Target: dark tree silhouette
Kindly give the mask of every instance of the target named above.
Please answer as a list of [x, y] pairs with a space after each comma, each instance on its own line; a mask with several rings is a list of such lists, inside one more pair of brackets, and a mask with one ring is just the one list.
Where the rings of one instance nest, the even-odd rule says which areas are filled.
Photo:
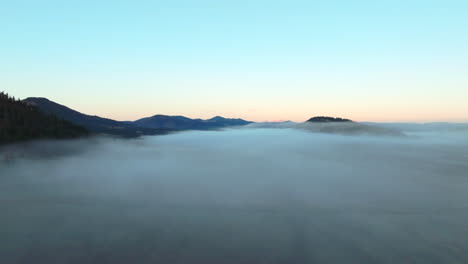
[[19, 141], [46, 138], [55, 138], [60, 139], [71, 138], [75, 138], [88, 135], [88, 131], [84, 128], [59, 118], [57, 116], [41, 112], [38, 108], [33, 105], [14, 98], [3, 92], [0, 92], [0, 144], [2, 144]]

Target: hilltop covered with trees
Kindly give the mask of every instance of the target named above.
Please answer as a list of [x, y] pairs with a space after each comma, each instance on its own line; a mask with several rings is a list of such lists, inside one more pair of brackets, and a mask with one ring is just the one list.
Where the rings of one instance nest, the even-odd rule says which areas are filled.
[[345, 119], [337, 117], [319, 116], [315, 116], [317, 117], [310, 118], [307, 122], [319, 123], [336, 122], [351, 122], [353, 121], [349, 119]]
[[87, 135], [88, 131], [84, 128], [50, 114], [46, 114], [40, 111], [37, 107], [33, 105], [10, 96], [6, 93], [0, 91], [0, 144], [36, 139], [54, 138], [56, 139], [75, 138]]

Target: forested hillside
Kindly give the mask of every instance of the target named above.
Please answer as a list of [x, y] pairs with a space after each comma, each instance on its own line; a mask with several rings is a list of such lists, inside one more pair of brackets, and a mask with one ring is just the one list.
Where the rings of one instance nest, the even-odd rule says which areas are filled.
[[140, 127], [130, 122], [123, 122], [97, 116], [83, 114], [66, 106], [56, 103], [45, 98], [35, 97], [28, 97], [22, 101], [35, 106], [45, 113], [55, 115], [63, 119], [84, 127], [94, 133], [99, 133], [122, 136], [125, 137], [137, 137], [143, 135], [153, 135], [164, 134], [176, 129], [156, 128]]
[[32, 105], [14, 98], [3, 92], [0, 92], [0, 144], [2, 144], [19, 141], [46, 138], [57, 138], [61, 139], [68, 138], [74, 138], [87, 135], [88, 131], [84, 128], [59, 118], [57, 116], [43, 113], [36, 107]]

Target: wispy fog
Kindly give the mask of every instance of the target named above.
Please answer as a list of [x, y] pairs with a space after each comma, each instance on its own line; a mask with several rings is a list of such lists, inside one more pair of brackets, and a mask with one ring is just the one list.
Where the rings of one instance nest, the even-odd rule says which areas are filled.
[[[426, 133], [425, 129], [413, 130], [404, 137], [384, 133], [378, 136], [311, 133], [303, 129], [250, 128], [210, 132], [188, 132], [130, 140], [96, 138], [67, 142], [41, 142], [10, 146], [0, 150], [0, 263], [184, 263], [231, 264], [292, 263], [468, 263], [468, 135], [464, 129]], [[390, 129], [404, 133], [405, 127], [394, 126]]]

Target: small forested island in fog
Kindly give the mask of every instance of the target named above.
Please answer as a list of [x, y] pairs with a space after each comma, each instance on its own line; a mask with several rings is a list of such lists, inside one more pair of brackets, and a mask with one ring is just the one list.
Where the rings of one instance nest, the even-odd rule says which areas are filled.
[[310, 118], [307, 122], [322, 123], [329, 122], [352, 122], [352, 120], [340, 118], [338, 117], [318, 116], [315, 116], [317, 117]]

